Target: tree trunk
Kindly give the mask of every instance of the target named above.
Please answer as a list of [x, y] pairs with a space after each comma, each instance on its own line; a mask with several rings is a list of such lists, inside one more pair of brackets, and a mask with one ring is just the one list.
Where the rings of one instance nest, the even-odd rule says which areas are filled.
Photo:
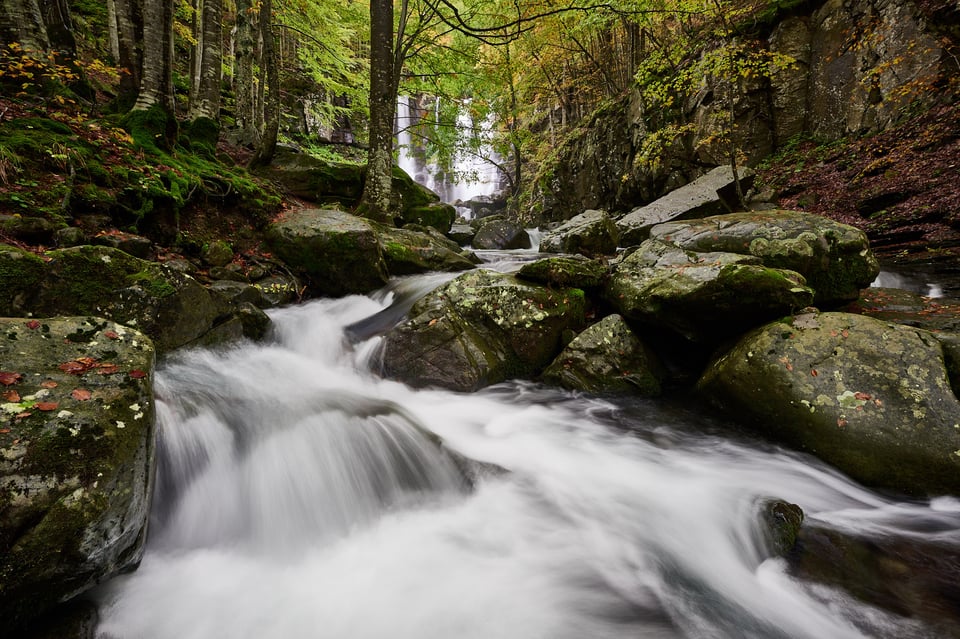
[[197, 85], [195, 98], [191, 103], [189, 119], [204, 117], [219, 122], [222, 49], [221, 20], [223, 9], [223, 0], [202, 0], [202, 11], [200, 15], [199, 40], [197, 48], [198, 63], [197, 68]]
[[118, 100], [121, 107], [129, 108], [135, 103], [140, 87], [142, 72], [143, 54], [141, 44], [143, 36], [143, 11], [142, 0], [113, 0], [115, 11], [115, 26], [117, 33], [117, 63], [120, 73]]
[[235, 34], [235, 60], [234, 89], [236, 104], [235, 120], [238, 131], [238, 141], [242, 144], [252, 144], [258, 140], [255, 115], [256, 89], [254, 77], [254, 62], [256, 37], [252, 7], [252, 0], [237, 0], [237, 16]]
[[49, 43], [40, 6], [37, 0], [4, 0], [0, 5], [0, 44], [18, 43], [27, 54], [32, 55], [45, 54], [49, 49]]
[[394, 121], [397, 80], [395, 76], [393, 42], [393, 0], [370, 0], [371, 29], [370, 34], [370, 82], [369, 105], [370, 111], [369, 142], [366, 179], [359, 213], [376, 220], [392, 224], [393, 217], [391, 209]]
[[250, 166], [261, 166], [269, 164], [275, 154], [279, 129], [279, 114], [280, 110], [279, 63], [276, 45], [272, 31], [272, 0], [261, 0], [260, 11], [260, 24], [262, 44], [262, 65], [266, 71], [266, 93], [264, 99], [264, 127], [262, 136], [256, 152], [250, 162]]
[[167, 11], [170, 0], [145, 0], [143, 7], [143, 54], [142, 73], [138, 96], [132, 110], [147, 110], [155, 105], [172, 106], [172, 81], [168, 81], [168, 75], [173, 72], [168, 62], [166, 35], [166, 18], [169, 13], [172, 17], [172, 11]]

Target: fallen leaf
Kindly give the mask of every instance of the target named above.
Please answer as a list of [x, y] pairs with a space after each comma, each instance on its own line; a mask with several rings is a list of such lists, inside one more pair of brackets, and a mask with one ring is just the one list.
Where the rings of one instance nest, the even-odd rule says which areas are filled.
[[97, 365], [97, 360], [90, 357], [83, 357], [60, 364], [58, 368], [63, 371], [70, 374], [81, 374], [93, 368]]
[[36, 409], [42, 411], [49, 411], [56, 410], [59, 406], [58, 402], [38, 402], [35, 406]]
[[37, 320], [31, 320], [27, 322], [26, 323], [27, 328], [34, 330], [40, 327], [41, 323]]
[[15, 403], [19, 403], [21, 400], [20, 396], [18, 392], [14, 390], [10, 390], [5, 392], [2, 396], [7, 402]]
[[0, 429], [0, 434], [7, 434], [11, 431], [10, 430], [9, 428], [2, 428], [4, 429]]
[[75, 400], [80, 401], [85, 401], [89, 400], [92, 396], [91, 391], [84, 389], [77, 388], [72, 391], [71, 395]]
[[20, 413], [18, 413], [15, 417], [18, 419], [22, 419], [28, 417], [32, 415], [32, 413], [28, 411], [24, 411]]
[[21, 373], [2, 371], [0, 371], [0, 384], [7, 386], [15, 384], [19, 382], [22, 377]]
[[50, 389], [55, 388], [59, 385], [56, 381], [50, 380], [46, 380], [42, 382], [41, 382], [40, 386], [43, 388]]
[[147, 373], [139, 369], [134, 369], [129, 372], [129, 377], [136, 379], [140, 379], [146, 377]]
[[116, 364], [110, 363], [102, 363], [97, 366], [97, 373], [103, 375], [113, 374], [118, 372], [119, 368]]
[[104, 331], [104, 336], [110, 339], [114, 340], [119, 339], [119, 335], [114, 331], [110, 330]]
[[815, 377], [819, 375], [819, 373], [816, 369], [812, 369], [810, 375], [811, 373], [811, 376]]

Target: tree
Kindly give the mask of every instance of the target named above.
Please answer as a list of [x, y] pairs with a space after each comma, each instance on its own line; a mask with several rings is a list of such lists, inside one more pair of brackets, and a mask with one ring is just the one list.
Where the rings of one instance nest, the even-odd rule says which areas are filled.
[[263, 101], [264, 125], [261, 137], [255, 153], [250, 162], [250, 166], [262, 166], [270, 163], [275, 153], [279, 131], [280, 105], [280, 94], [278, 62], [272, 27], [272, 0], [260, 0], [260, 14], [259, 18], [262, 56], [262, 63], [266, 70], [265, 96]]
[[196, 58], [194, 92], [192, 96], [188, 118], [192, 120], [199, 118], [206, 118], [219, 123], [221, 82], [222, 44], [222, 22], [223, 0], [202, 0], [197, 31], [197, 51]]

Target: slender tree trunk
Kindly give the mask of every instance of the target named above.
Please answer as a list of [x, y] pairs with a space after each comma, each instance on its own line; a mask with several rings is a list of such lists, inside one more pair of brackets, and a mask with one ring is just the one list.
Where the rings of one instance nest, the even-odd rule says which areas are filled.
[[142, 75], [137, 100], [132, 110], [147, 110], [156, 105], [167, 105], [167, 100], [164, 91], [168, 69], [165, 66], [166, 56], [165, 27], [165, 5], [168, 0], [145, 0], [143, 7], [143, 54]]
[[4, 0], [0, 5], [0, 44], [10, 44], [16, 42], [29, 54], [45, 54], [49, 49], [50, 44], [47, 35], [40, 6], [37, 0]]
[[262, 136], [256, 152], [250, 162], [251, 166], [260, 166], [269, 164], [275, 154], [279, 129], [280, 100], [279, 73], [279, 62], [277, 49], [272, 30], [272, 0], [261, 0], [260, 15], [260, 24], [262, 43], [262, 64], [266, 71], [266, 91], [264, 99], [264, 127]]
[[370, 35], [370, 82], [369, 105], [370, 109], [369, 142], [366, 179], [359, 212], [363, 215], [379, 221], [392, 223], [393, 216], [391, 210], [394, 122], [397, 80], [394, 65], [394, 23], [393, 0], [370, 0], [371, 30]]
[[142, 48], [143, 28], [142, 0], [113, 0], [115, 11], [115, 26], [117, 33], [117, 64], [120, 70], [119, 92], [118, 99], [121, 106], [128, 108], [135, 103], [140, 87], [142, 71], [143, 52]]
[[202, 5], [197, 52], [198, 59], [196, 92], [190, 108], [189, 119], [204, 117], [219, 122], [221, 73], [222, 51], [221, 18], [223, 10], [222, 0], [202, 0]]
[[236, 103], [236, 122], [239, 140], [245, 144], [253, 143], [259, 139], [255, 118], [256, 92], [254, 73], [255, 49], [256, 39], [254, 14], [252, 10], [252, 0], [237, 0], [237, 19], [235, 41], [235, 64], [234, 87]]

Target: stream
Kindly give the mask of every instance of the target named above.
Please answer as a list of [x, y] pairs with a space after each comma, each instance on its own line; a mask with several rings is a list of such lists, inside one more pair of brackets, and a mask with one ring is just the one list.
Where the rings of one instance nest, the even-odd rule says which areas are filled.
[[[775, 638], [934, 637], [921, 623], [866, 605], [838, 589], [793, 577], [784, 561], [768, 553], [756, 513], [771, 496], [798, 504], [810, 522], [876, 539], [904, 536], [939, 542], [960, 539], [960, 500], [948, 496], [918, 503], [891, 499], [857, 485], [814, 459], [732, 433], [721, 421], [684, 402], [602, 399], [515, 381], [470, 394], [413, 389], [375, 375], [378, 336], [352, 342], [344, 331], [390, 306], [398, 288], [377, 295], [318, 301], [270, 312], [276, 328], [270, 341], [222, 349], [184, 351], [166, 360], [157, 371], [158, 470], [147, 553], [138, 571], [115, 579], [99, 590], [99, 639], [436, 639]], [[918, 529], [916, 521], [935, 521], [937, 525]]]

